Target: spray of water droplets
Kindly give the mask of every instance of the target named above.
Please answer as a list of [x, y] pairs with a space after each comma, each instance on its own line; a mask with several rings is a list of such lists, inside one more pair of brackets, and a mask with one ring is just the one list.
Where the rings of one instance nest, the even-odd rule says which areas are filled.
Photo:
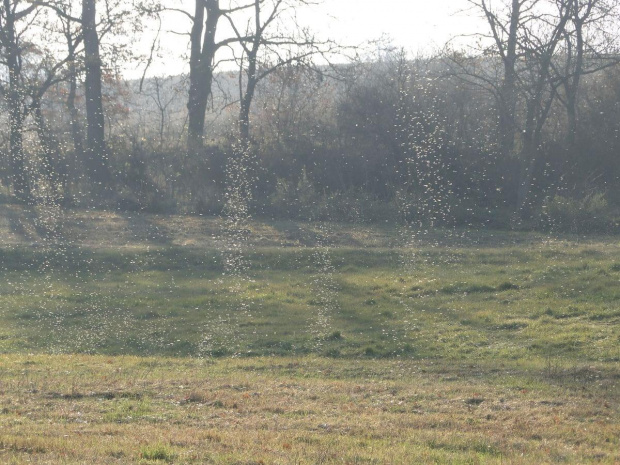
[[202, 341], [199, 347], [200, 356], [227, 353], [239, 354], [239, 343], [236, 330], [242, 317], [250, 320], [254, 303], [243, 296], [247, 288], [252, 282], [249, 272], [251, 264], [247, 253], [250, 231], [252, 192], [255, 181], [252, 171], [254, 154], [251, 147], [246, 144], [241, 144], [233, 147], [233, 152], [226, 165], [226, 180], [225, 203], [222, 215], [224, 226], [224, 247], [222, 251], [223, 273], [222, 278], [217, 284], [221, 286], [228, 282], [227, 291], [229, 298], [224, 308], [215, 309], [215, 318], [206, 324]]
[[[399, 84], [399, 98], [396, 109], [398, 125], [396, 133], [401, 151], [400, 187], [396, 193], [396, 198], [400, 219], [399, 235], [400, 241], [399, 265], [402, 275], [399, 280], [402, 288], [398, 299], [405, 313], [402, 328], [383, 328], [384, 335], [393, 339], [399, 352], [411, 347], [410, 338], [417, 328], [417, 310], [412, 304], [410, 277], [416, 274], [416, 263], [422, 258], [417, 251], [423, 241], [425, 245], [431, 244], [435, 228], [444, 227], [450, 211], [451, 200], [454, 198], [450, 183], [443, 175], [447, 170], [441, 155], [446, 146], [445, 125], [435, 108], [438, 93], [433, 92], [430, 102], [427, 95], [430, 84], [424, 73], [413, 69], [407, 66], [405, 77]], [[420, 80], [425, 80], [424, 85], [420, 85]]]
[[331, 236], [329, 225], [321, 221], [318, 225], [318, 235], [314, 250], [312, 255], [314, 264], [316, 268], [316, 273], [312, 281], [312, 290], [314, 298], [312, 302], [314, 305], [316, 313], [313, 317], [310, 327], [311, 334], [313, 335], [314, 349], [318, 351], [321, 347], [324, 339], [331, 329], [333, 316], [339, 311], [338, 296], [338, 286], [335, 277], [336, 271], [332, 259], [329, 247], [329, 239]]

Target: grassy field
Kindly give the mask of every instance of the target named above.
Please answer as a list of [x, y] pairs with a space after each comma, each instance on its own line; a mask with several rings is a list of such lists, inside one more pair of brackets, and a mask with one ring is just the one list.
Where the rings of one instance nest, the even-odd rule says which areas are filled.
[[220, 359], [212, 360], [88, 356], [0, 355], [2, 370], [0, 429], [0, 463], [122, 464], [131, 463], [301, 464], [526, 463], [619, 463], [618, 367], [600, 364], [577, 365], [550, 365], [533, 361], [448, 363], [441, 361], [334, 359], [312, 357]]
[[0, 235], [0, 463], [156, 463], [289, 464], [340, 463], [620, 463], [620, 239], [612, 237], [584, 238], [484, 231], [437, 231], [421, 235], [413, 242], [394, 228], [256, 221], [249, 226], [242, 250], [233, 246], [218, 219], [66, 212], [62, 237], [47, 241], [39, 235], [35, 219], [15, 207], [4, 205]]

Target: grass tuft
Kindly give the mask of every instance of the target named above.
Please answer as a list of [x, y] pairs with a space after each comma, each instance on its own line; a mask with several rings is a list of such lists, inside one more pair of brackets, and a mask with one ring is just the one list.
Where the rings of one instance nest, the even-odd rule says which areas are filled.
[[175, 457], [173, 450], [169, 447], [163, 444], [159, 443], [160, 444], [148, 445], [142, 446], [140, 450], [139, 457], [144, 460], [149, 461], [159, 461], [172, 462]]

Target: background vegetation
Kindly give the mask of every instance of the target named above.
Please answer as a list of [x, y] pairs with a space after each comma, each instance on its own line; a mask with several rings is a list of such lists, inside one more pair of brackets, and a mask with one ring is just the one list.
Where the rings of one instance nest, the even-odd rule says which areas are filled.
[[[0, 137], [1, 176], [8, 195], [34, 204], [87, 205], [150, 212], [219, 214], [227, 200], [230, 168], [242, 150], [251, 195], [249, 213], [269, 218], [346, 220], [360, 223], [408, 220], [448, 224], [603, 232], [616, 230], [618, 213], [619, 79], [616, 23], [619, 6], [612, 0], [517, 0], [489, 6], [485, 1], [463, 1], [482, 17], [479, 36], [459, 49], [449, 46], [431, 56], [415, 57], [382, 43], [371, 52], [311, 36], [307, 30], [296, 29], [290, 15], [304, 2], [259, 0], [243, 5], [202, 2], [178, 7], [165, 2], [111, 2], [97, 13], [98, 54], [92, 61], [85, 45], [87, 18], [95, 2], [28, 2], [13, 0], [2, 7], [3, 111], [10, 130]], [[124, 44], [135, 30], [149, 29], [166, 15], [181, 13], [196, 27], [187, 32], [192, 45], [188, 74], [152, 77], [131, 81], [122, 78], [122, 67], [156, 60], [157, 40], [146, 57]], [[246, 24], [252, 10], [261, 26], [244, 31], [225, 28], [223, 24]], [[228, 46], [238, 51], [231, 69], [217, 68]], [[93, 61], [100, 67], [101, 95], [95, 99], [90, 82], [98, 77], [88, 65]], [[84, 104], [100, 98], [104, 118]], [[216, 38], [209, 36], [208, 24], [219, 26]]]

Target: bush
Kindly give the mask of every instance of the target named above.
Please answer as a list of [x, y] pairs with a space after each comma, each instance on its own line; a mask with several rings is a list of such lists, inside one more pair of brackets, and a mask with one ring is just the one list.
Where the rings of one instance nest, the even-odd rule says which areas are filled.
[[283, 179], [278, 179], [275, 191], [269, 198], [264, 210], [274, 217], [318, 221], [336, 221], [358, 223], [366, 223], [394, 221], [398, 218], [398, 212], [395, 204], [377, 198], [365, 192], [351, 190], [344, 192], [340, 191], [319, 193], [307, 176], [305, 169], [303, 169], [296, 184]]
[[543, 206], [543, 217], [549, 228], [560, 231], [577, 233], [608, 232], [613, 225], [613, 221], [607, 201], [603, 193], [595, 193], [580, 199], [575, 199], [563, 196], [557, 195], [546, 200]]
[[118, 195], [115, 201], [115, 207], [122, 211], [141, 211], [151, 213], [171, 214], [177, 212], [177, 201], [167, 187], [166, 177], [159, 172], [161, 159], [165, 159], [164, 155], [144, 150], [140, 145], [135, 145], [131, 151], [123, 153], [117, 153], [116, 159], [118, 174], [118, 179], [120, 183]]
[[193, 210], [193, 214], [194, 213], [201, 215], [220, 215], [222, 212], [225, 203], [223, 194], [214, 191], [210, 194], [212, 195], [204, 194], [196, 200]]

